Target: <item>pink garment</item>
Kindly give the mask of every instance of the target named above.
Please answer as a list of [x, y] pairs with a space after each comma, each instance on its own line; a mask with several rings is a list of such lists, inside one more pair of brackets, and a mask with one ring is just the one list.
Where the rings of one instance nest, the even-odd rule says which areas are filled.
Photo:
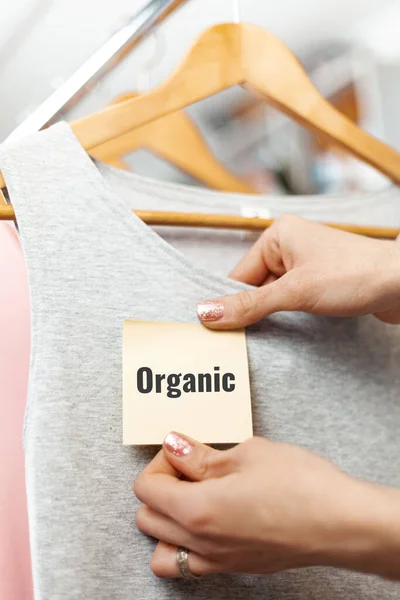
[[17, 233], [13, 225], [0, 221], [0, 465], [0, 600], [32, 600], [33, 596], [30, 557], [22, 436], [23, 420], [27, 394], [29, 367], [30, 337], [30, 303], [28, 282], [25, 264]]

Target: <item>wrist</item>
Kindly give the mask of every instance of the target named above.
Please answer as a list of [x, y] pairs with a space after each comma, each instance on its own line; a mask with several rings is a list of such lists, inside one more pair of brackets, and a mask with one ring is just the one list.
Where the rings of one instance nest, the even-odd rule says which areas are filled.
[[350, 482], [347, 490], [341, 498], [345, 507], [337, 519], [333, 543], [324, 553], [322, 564], [380, 575], [389, 578], [400, 579], [400, 491], [393, 489], [361, 482], [350, 478]]

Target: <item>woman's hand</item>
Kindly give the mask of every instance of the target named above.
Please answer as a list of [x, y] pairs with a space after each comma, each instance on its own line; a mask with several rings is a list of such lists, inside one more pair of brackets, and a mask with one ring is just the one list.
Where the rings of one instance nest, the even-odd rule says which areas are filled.
[[137, 526], [145, 533], [161, 541], [156, 548], [151, 565], [155, 574], [161, 577], [179, 577], [175, 558], [178, 545], [189, 549], [188, 565], [193, 574], [228, 573], [270, 573], [287, 569], [319, 565], [330, 565], [393, 576], [400, 573], [400, 523], [399, 492], [363, 483], [346, 475], [326, 460], [304, 449], [255, 437], [229, 451], [219, 451], [174, 433], [167, 436], [163, 449], [137, 479], [134, 488], [137, 497], [144, 503], [137, 513]]
[[299, 311], [328, 316], [353, 316], [373, 314], [384, 321], [392, 323], [400, 323], [400, 245], [390, 241], [379, 241], [340, 231], [292, 216], [285, 216], [277, 220], [260, 238], [231, 273], [230, 278], [258, 287], [254, 290], [203, 302], [198, 305], [198, 316], [203, 323], [212, 329], [229, 329], [245, 326], [277, 311]]

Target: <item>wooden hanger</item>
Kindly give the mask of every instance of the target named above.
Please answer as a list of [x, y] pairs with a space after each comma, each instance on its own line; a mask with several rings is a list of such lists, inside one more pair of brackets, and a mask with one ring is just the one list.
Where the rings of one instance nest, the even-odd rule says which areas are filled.
[[[129, 166], [122, 157], [120, 154], [116, 156], [111, 154], [107, 156], [102, 160], [111, 166], [113, 166], [121, 170], [129, 171], [131, 170]], [[114, 100], [111, 104], [117, 104], [128, 99], [125, 95], [121, 95]]]
[[116, 157], [111, 157], [111, 156], [104, 160], [104, 162], [105, 162], [111, 166], [113, 166], [121, 170], [130, 171], [130, 167], [129, 166], [122, 158]]
[[220, 24], [208, 29], [201, 35], [179, 67], [164, 83], [140, 97], [109, 108], [75, 122], [72, 127], [83, 146], [89, 150], [132, 129], [188, 106], [237, 84], [248, 84], [256, 92], [265, 97], [268, 102], [312, 130], [325, 135], [335, 143], [388, 176], [400, 184], [400, 154], [355, 125], [323, 98], [313, 84], [297, 59], [284, 43], [269, 32], [255, 25], [243, 24]]
[[[235, 85], [250, 85], [255, 92], [260, 94], [271, 104], [310, 129], [326, 136], [334, 143], [377, 169], [396, 182], [400, 184], [400, 154], [359, 128], [338, 111], [321, 96], [292, 52], [274, 35], [257, 26], [241, 24], [220, 24], [205, 30], [189, 52], [178, 69], [164, 83], [140, 97], [108, 108], [73, 123], [72, 128], [83, 147], [88, 151], [135, 128], [174, 112]], [[225, 227], [235, 227], [238, 218], [224, 216]], [[184, 224], [184, 217], [171, 213], [172, 224]], [[199, 216], [198, 227], [207, 221], [206, 216]], [[150, 213], [146, 213], [146, 222], [154, 224]], [[7, 211], [10, 216], [14, 211], [0, 208], [0, 216]], [[246, 220], [251, 229], [249, 220], [242, 218], [244, 229]], [[4, 181], [0, 181], [0, 185], [4, 188]]]
[[[200, 132], [190, 118], [184, 112], [180, 111], [137, 128], [94, 148], [90, 152], [91, 156], [108, 163], [138, 149], [147, 149], [180, 169], [184, 172], [213, 189], [228, 192], [252, 194], [256, 192], [251, 186], [232, 173], [221, 163], [215, 158]], [[112, 104], [119, 104], [125, 101], [140, 97], [140, 94], [131, 93], [120, 96]]]

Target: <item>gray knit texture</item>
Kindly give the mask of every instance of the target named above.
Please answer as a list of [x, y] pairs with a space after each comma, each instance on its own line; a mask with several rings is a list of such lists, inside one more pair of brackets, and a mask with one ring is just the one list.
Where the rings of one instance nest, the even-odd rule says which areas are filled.
[[[227, 271], [252, 243], [248, 236], [237, 232], [178, 229], [159, 230], [164, 240], [133, 215], [128, 207], [234, 213], [243, 206], [269, 207], [273, 216], [282, 211], [298, 212], [309, 218], [400, 225], [400, 194], [395, 190], [353, 198], [248, 198], [152, 182], [93, 163], [66, 124], [62, 124], [0, 148], [0, 163], [17, 216], [29, 273], [31, 297], [33, 341], [25, 435], [27, 482], [35, 595], [36, 600], [380, 600], [400, 598], [400, 586], [375, 577], [326, 568], [296, 570], [269, 576], [211, 576], [197, 582], [156, 579], [148, 566], [156, 543], [139, 532], [134, 522], [138, 503], [132, 492], [133, 481], [157, 450], [153, 448], [135, 448], [122, 446], [122, 327], [124, 319], [196, 322], [195, 303], [247, 287], [226, 279]], [[279, 313], [249, 328], [247, 335], [255, 434], [300, 445], [324, 456], [352, 475], [377, 483], [400, 486], [400, 330], [368, 317], [357, 319], [331, 319], [296, 313]]]

